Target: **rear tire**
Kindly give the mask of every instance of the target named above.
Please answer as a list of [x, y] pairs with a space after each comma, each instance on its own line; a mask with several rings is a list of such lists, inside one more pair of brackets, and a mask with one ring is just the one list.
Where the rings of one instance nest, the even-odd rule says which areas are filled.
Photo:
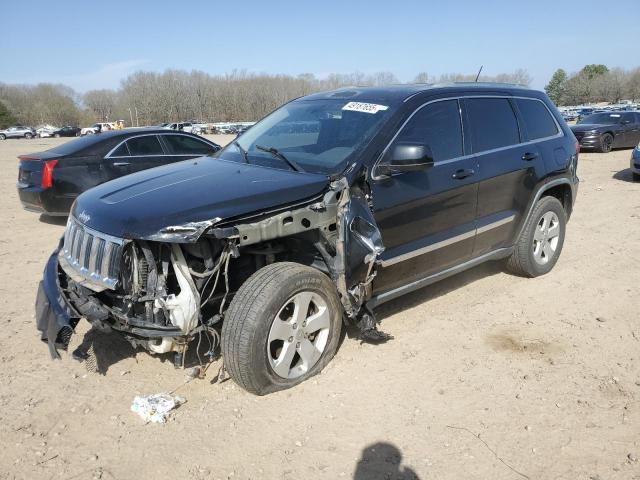
[[600, 140], [600, 144], [598, 148], [598, 152], [603, 153], [608, 153], [612, 151], [614, 138], [610, 133], [606, 133], [601, 136]]
[[60, 134], [54, 134], [54, 138], [60, 138]]
[[533, 278], [548, 273], [555, 265], [562, 250], [566, 227], [566, 213], [560, 201], [556, 197], [545, 196], [538, 201], [527, 223], [523, 229], [511, 255], [507, 260], [507, 269], [517, 275]]
[[7, 137], [3, 134], [0, 134], [0, 141], [7, 139], [5, 138]]
[[334, 356], [338, 346], [342, 321], [342, 308], [333, 283], [327, 276], [313, 268], [290, 262], [270, 264], [256, 272], [242, 285], [233, 299], [226, 313], [222, 329], [222, 350], [225, 367], [235, 382], [250, 393], [261, 395], [292, 387], [320, 372]]
[[637, 173], [633, 172], [632, 175], [632, 180], [635, 182], [640, 182], [640, 173]]

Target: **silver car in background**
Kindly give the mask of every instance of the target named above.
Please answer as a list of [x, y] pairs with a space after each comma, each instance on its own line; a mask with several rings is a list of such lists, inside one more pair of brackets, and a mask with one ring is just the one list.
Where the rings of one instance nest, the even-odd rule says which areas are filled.
[[18, 126], [13, 126], [4, 130], [0, 130], [0, 140], [4, 140], [10, 138], [25, 138], [29, 139], [34, 138], [36, 134], [35, 130], [30, 127]]

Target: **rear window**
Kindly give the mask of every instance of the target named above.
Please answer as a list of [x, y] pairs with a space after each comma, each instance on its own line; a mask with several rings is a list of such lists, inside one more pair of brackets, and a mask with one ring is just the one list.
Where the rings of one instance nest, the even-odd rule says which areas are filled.
[[522, 116], [523, 121], [530, 140], [538, 139], [552, 136], [558, 133], [557, 126], [549, 111], [541, 101], [536, 100], [516, 99], [515, 101]]
[[475, 153], [518, 144], [519, 142], [519, 131], [517, 121], [509, 100], [501, 98], [474, 98], [465, 100], [472, 150]]
[[155, 135], [148, 135], [144, 136], [127, 139], [127, 143], [129, 151], [132, 156], [161, 155], [164, 153], [158, 139]]
[[206, 143], [188, 136], [182, 135], [163, 135], [163, 139], [169, 148], [169, 153], [176, 155], [204, 155], [217, 151], [212, 146]]

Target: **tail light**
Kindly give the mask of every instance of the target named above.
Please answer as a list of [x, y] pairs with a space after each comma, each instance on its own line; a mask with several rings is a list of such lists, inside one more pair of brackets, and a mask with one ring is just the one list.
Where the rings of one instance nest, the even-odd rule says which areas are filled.
[[57, 164], [59, 160], [48, 160], [43, 162], [43, 167], [41, 181], [41, 188], [51, 188], [53, 185], [53, 170]]

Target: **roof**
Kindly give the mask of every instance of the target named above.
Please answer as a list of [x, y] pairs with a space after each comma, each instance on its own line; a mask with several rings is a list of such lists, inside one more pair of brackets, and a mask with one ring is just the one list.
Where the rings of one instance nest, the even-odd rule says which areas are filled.
[[380, 87], [362, 86], [343, 87], [335, 90], [327, 91], [309, 95], [301, 98], [307, 100], [339, 98], [360, 101], [368, 99], [374, 99], [389, 103], [400, 103], [417, 94], [431, 92], [436, 93], [441, 90], [448, 91], [459, 89], [469, 90], [488, 91], [502, 90], [503, 91], [533, 91], [528, 87], [517, 84], [498, 83], [488, 82], [452, 82], [448, 83], [424, 84], [403, 84]]

